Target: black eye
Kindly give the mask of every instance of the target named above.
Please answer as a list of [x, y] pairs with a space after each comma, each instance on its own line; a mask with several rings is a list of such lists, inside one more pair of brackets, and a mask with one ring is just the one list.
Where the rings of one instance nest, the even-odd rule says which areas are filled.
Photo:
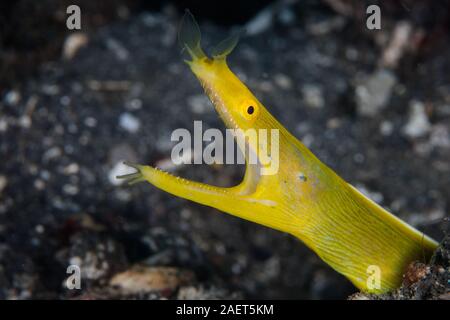
[[247, 113], [250, 115], [254, 113], [254, 111], [255, 111], [253, 106], [249, 106], [247, 110]]

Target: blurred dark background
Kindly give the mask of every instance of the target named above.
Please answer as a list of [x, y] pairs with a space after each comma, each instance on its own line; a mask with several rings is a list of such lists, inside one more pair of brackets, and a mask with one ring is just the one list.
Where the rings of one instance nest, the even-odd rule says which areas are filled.
[[357, 21], [353, 27], [361, 30], [361, 22], [366, 19], [365, 9], [368, 5], [376, 4], [381, 7], [383, 15], [395, 20], [406, 19], [415, 25], [427, 30], [427, 42], [433, 43], [446, 37], [449, 23], [448, 0], [437, 1], [430, 5], [426, 0], [407, 0], [383, 2], [379, 1], [363, 1], [333, 0], [323, 1], [307, 0], [303, 1], [291, 0], [275, 1], [271, 0], [251, 1], [244, 1], [237, 4], [231, 1], [225, 1], [219, 4], [211, 1], [191, 0], [184, 1], [160, 0], [151, 1], [137, 0], [87, 1], [44, 0], [38, 2], [30, 0], [20, 0], [16, 1], [3, 1], [0, 5], [0, 28], [2, 72], [1, 85], [7, 85], [9, 81], [17, 81], [44, 61], [57, 57], [61, 50], [63, 40], [71, 31], [61, 27], [65, 22], [67, 16], [65, 8], [72, 4], [77, 4], [82, 8], [83, 31], [89, 31], [117, 20], [125, 19], [141, 12], [166, 12], [181, 15], [187, 7], [194, 11], [196, 18], [201, 22], [207, 21], [225, 27], [236, 25], [243, 25], [265, 8], [273, 7], [274, 9], [287, 6], [295, 11], [296, 24], [301, 23], [304, 18], [311, 17], [310, 10], [319, 16], [336, 11], [341, 14], [350, 16]]
[[[171, 196], [144, 184], [131, 187], [121, 185], [113, 176], [124, 172], [123, 160], [160, 165], [184, 177], [219, 185], [234, 185], [242, 176], [242, 166], [194, 166], [174, 167], [170, 166], [171, 132], [180, 127], [191, 129], [195, 120], [203, 120], [209, 127], [224, 127], [185, 64], [176, 40], [177, 26], [186, 7], [198, 18], [206, 49], [224, 38], [236, 27], [248, 30], [229, 59], [229, 64], [273, 114], [297, 137], [341, 176], [389, 210], [436, 239], [441, 241], [449, 211], [450, 173], [450, 88], [449, 1], [387, 1], [307, 0], [219, 2], [207, 1], [145, 1], [141, 0], [85, 1], [18, 0], [0, 2], [0, 235], [0, 298], [233, 298], [344, 299], [357, 290], [292, 237]], [[82, 290], [65, 289], [66, 267], [72, 263], [82, 266]], [[66, 8], [73, 3], [81, 6], [82, 30], [73, 31], [66, 29]], [[382, 30], [367, 30], [365, 8], [372, 3], [381, 6]], [[141, 288], [124, 283], [130, 277], [141, 283], [160, 283]]]

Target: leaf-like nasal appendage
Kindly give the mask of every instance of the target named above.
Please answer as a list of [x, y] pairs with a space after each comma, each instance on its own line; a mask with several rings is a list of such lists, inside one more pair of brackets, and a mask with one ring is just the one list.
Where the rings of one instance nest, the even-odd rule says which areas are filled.
[[207, 57], [201, 48], [201, 34], [200, 29], [194, 17], [190, 11], [186, 9], [186, 11], [183, 17], [179, 27], [178, 40], [181, 46], [188, 51], [189, 55], [194, 59], [198, 59]]
[[224, 40], [222, 41], [212, 49], [211, 54], [214, 58], [218, 59], [222, 59], [224, 58], [231, 53], [236, 46], [239, 40], [240, 36], [242, 32], [241, 31], [233, 34]]
[[125, 179], [128, 184], [131, 185], [144, 181], [145, 181], [145, 179], [142, 173], [140, 165], [134, 164], [127, 162], [123, 162], [124, 164], [133, 168], [137, 170], [138, 171], [133, 173], [122, 175], [116, 176], [117, 179]]

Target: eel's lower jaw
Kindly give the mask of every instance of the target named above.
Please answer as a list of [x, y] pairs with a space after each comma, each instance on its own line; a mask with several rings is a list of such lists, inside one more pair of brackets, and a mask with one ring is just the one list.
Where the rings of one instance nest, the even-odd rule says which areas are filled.
[[258, 186], [259, 175], [257, 175], [259, 170], [248, 171], [256, 168], [253, 166], [247, 166], [247, 171], [242, 182], [234, 187], [218, 187], [178, 177], [166, 172], [150, 166], [137, 165], [125, 163], [138, 171], [118, 177], [120, 179], [127, 179], [129, 183], [133, 184], [145, 180], [159, 189], [167, 192], [175, 196], [208, 206], [244, 219], [270, 226], [259, 218], [253, 215], [264, 207], [268, 207], [273, 208], [278, 206], [277, 202], [271, 199], [260, 198], [261, 196], [253, 196]]
[[137, 171], [131, 173], [122, 175], [116, 176], [117, 179], [122, 179], [130, 185], [145, 181], [149, 181], [151, 183], [146, 177], [144, 171], [150, 169], [159, 174], [165, 175], [165, 176], [176, 179], [180, 183], [188, 184], [193, 183], [197, 184], [200, 188], [202, 185], [205, 189], [209, 189], [213, 188], [227, 190], [225, 191], [230, 192], [239, 191], [235, 194], [246, 195], [253, 193], [256, 189], [260, 176], [260, 169], [258, 165], [251, 166], [246, 164], [246, 170], [244, 178], [242, 182], [237, 185], [230, 187], [218, 187], [195, 181], [176, 176], [170, 173], [159, 168], [131, 163], [127, 161], [124, 161], [123, 164], [133, 168]]
[[137, 171], [132, 173], [121, 175], [116, 176], [116, 179], [123, 179], [127, 183], [130, 185], [145, 181], [145, 179], [142, 174], [141, 171], [140, 167], [143, 167], [140, 165], [131, 163], [127, 161], [124, 161], [123, 164], [133, 168]]
[[147, 181], [153, 185], [157, 180], [151, 178], [159, 176], [159, 180], [164, 178], [171, 179], [175, 179], [180, 184], [197, 184], [198, 186], [202, 186], [206, 189], [211, 188], [221, 188], [217, 187], [187, 179], [177, 176], [157, 167], [135, 164], [125, 161], [122, 163], [137, 170], [135, 172], [123, 175], [116, 176], [117, 179], [123, 179], [130, 185], [132, 185], [140, 182]]
[[125, 179], [130, 184], [146, 181], [158, 188], [179, 197], [203, 204], [218, 208], [225, 212], [227, 202], [228, 203], [239, 201], [251, 203], [258, 203], [272, 207], [276, 205], [273, 201], [266, 199], [253, 198], [252, 195], [256, 190], [260, 181], [260, 169], [258, 165], [246, 165], [246, 170], [244, 178], [238, 185], [231, 187], [219, 187], [179, 177], [162, 170], [149, 166], [134, 164], [125, 161], [124, 164], [137, 170], [135, 172], [125, 175], [117, 176], [118, 179]]

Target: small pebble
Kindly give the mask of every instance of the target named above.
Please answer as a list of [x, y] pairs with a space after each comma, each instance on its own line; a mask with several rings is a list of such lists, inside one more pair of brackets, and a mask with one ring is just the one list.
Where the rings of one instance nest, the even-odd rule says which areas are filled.
[[11, 106], [15, 106], [20, 102], [21, 98], [21, 96], [19, 92], [15, 90], [11, 90], [6, 93], [4, 97], [4, 100], [6, 104]]
[[87, 117], [84, 121], [84, 123], [86, 126], [91, 128], [96, 127], [97, 123], [97, 120], [95, 118], [91, 117]]
[[5, 118], [0, 118], [0, 132], [6, 132], [8, 128], [8, 123]]
[[44, 94], [47, 95], [53, 96], [59, 94], [60, 92], [60, 90], [58, 86], [56, 85], [48, 84], [44, 84], [41, 89]]
[[142, 100], [135, 98], [128, 102], [127, 106], [129, 110], [138, 110], [142, 108]]
[[116, 56], [118, 60], [124, 61], [128, 59], [130, 54], [129, 53], [127, 49], [117, 40], [112, 38], [108, 38], [106, 41], [106, 45], [109, 49], [113, 51]]
[[71, 60], [77, 53], [81, 48], [86, 46], [88, 43], [88, 38], [86, 34], [79, 32], [78, 32], [70, 34], [66, 39], [63, 45], [63, 58], [67, 60]]
[[355, 95], [356, 95], [357, 110], [360, 115], [369, 116], [375, 116], [386, 107], [391, 97], [393, 88], [397, 81], [395, 74], [388, 70], [382, 69], [366, 77], [361, 84], [356, 87]]
[[258, 82], [258, 86], [259, 90], [266, 92], [270, 92], [274, 90], [274, 88], [272, 84], [269, 80], [265, 80]]
[[332, 118], [327, 121], [327, 128], [332, 129], [336, 129], [340, 127], [341, 125], [341, 120], [338, 118]]
[[36, 179], [34, 182], [34, 185], [35, 189], [40, 190], [44, 190], [45, 186], [45, 185], [44, 181], [40, 179]]
[[64, 174], [69, 175], [78, 173], [79, 169], [79, 165], [76, 163], [71, 163], [63, 169]]
[[250, 36], [252, 36], [261, 33], [265, 31], [271, 27], [273, 22], [273, 15], [272, 11], [270, 7], [269, 7], [262, 10], [247, 23], [244, 28], [246, 30], [246, 34]]
[[65, 184], [63, 187], [63, 192], [69, 195], [74, 195], [78, 194], [79, 190], [79, 188], [77, 186], [69, 184]]
[[79, 266], [82, 264], [82, 258], [78, 256], [73, 256], [75, 257], [71, 257], [69, 260], [70, 265], [74, 265]]
[[425, 105], [421, 102], [416, 100], [412, 100], [409, 106], [409, 114], [408, 121], [403, 128], [403, 133], [408, 137], [413, 139], [425, 136], [430, 130], [431, 126], [429, 121], [425, 109]]
[[119, 123], [120, 127], [127, 131], [131, 133], [135, 133], [139, 130], [140, 126], [140, 120], [133, 115], [129, 113], [122, 113], [119, 118]]
[[43, 156], [44, 161], [48, 161], [59, 157], [62, 155], [62, 152], [60, 148], [58, 147], [52, 147], [45, 152]]
[[279, 73], [274, 76], [274, 80], [275, 82], [281, 89], [288, 90], [292, 88], [292, 81], [287, 75]]
[[307, 106], [313, 108], [323, 108], [325, 104], [322, 91], [321, 88], [315, 85], [309, 84], [305, 84], [301, 89], [303, 97], [304, 100]]
[[132, 195], [129, 191], [118, 189], [117, 189], [115, 193], [116, 198], [121, 201], [123, 202], [127, 202], [131, 200], [132, 200]]
[[440, 148], [450, 148], [450, 130], [447, 126], [443, 125], [436, 125], [432, 127], [430, 134], [430, 140], [429, 142], [432, 146]]
[[43, 227], [40, 223], [39, 225], [36, 225], [35, 230], [38, 234], [40, 234], [44, 233], [45, 230], [44, 225]]
[[124, 293], [135, 294], [143, 292], [162, 291], [173, 291], [177, 288], [190, 283], [194, 280], [195, 276], [193, 273], [187, 270], [172, 268], [174, 267], [151, 267], [143, 265], [136, 265], [125, 271], [114, 275], [110, 281], [110, 285], [119, 289]]
[[50, 178], [50, 172], [46, 170], [43, 170], [40, 172], [40, 176], [43, 180], [48, 181]]
[[393, 133], [394, 127], [393, 123], [387, 120], [381, 123], [379, 129], [380, 133], [384, 136], [389, 136]]
[[22, 128], [26, 128], [26, 129], [31, 127], [31, 118], [29, 116], [25, 115], [20, 117], [18, 122], [19, 124]]

